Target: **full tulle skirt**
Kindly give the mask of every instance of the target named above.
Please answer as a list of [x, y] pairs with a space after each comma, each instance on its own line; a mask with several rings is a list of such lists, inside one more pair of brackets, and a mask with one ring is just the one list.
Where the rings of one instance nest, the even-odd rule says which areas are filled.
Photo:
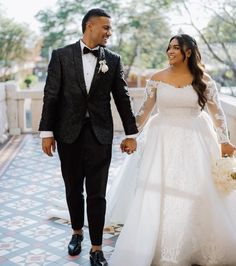
[[[155, 115], [151, 118], [138, 139], [139, 148], [135, 154], [128, 156], [118, 175], [111, 186], [107, 196], [107, 209], [106, 224], [112, 222], [125, 223], [116, 245], [115, 249], [109, 262], [110, 266], [148, 266], [152, 265], [159, 266], [188, 266], [195, 264], [210, 266], [236, 265], [236, 233], [235, 216], [232, 211], [232, 207], [225, 196], [220, 194], [216, 188], [211, 173], [211, 162], [220, 157], [220, 149], [212, 123], [207, 113], [202, 112], [198, 115], [174, 116], [162, 114]], [[236, 198], [232, 193], [231, 197]]]

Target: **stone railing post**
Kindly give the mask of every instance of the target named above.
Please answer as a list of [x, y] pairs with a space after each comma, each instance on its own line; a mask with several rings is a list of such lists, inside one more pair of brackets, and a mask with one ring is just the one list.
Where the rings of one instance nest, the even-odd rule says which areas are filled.
[[[6, 82], [7, 108], [7, 113], [9, 125], [9, 135], [17, 135], [23, 133], [38, 133], [38, 127], [41, 114], [42, 105], [43, 97], [43, 90], [28, 89], [30, 90], [19, 90], [17, 85], [13, 82]], [[26, 112], [31, 117], [30, 121], [26, 117]], [[30, 125], [27, 125], [27, 121], [31, 123]]]
[[236, 145], [236, 97], [221, 95], [221, 99], [222, 107], [226, 116], [227, 123], [228, 129], [230, 135], [230, 139], [233, 144]]
[[31, 105], [32, 123], [32, 133], [37, 133], [38, 131], [39, 124], [41, 116], [42, 109], [43, 103], [43, 90], [38, 90], [36, 91], [32, 91], [31, 94]]
[[6, 98], [5, 85], [4, 83], [0, 83], [0, 143], [3, 143], [6, 139], [7, 141], [8, 129], [8, 124], [6, 102]]
[[12, 81], [10, 81], [5, 83], [6, 92], [7, 108], [7, 113], [9, 128], [9, 134], [12, 135], [17, 135], [21, 134], [21, 130], [19, 126], [19, 114], [17, 97], [17, 93], [18, 87], [16, 83]]

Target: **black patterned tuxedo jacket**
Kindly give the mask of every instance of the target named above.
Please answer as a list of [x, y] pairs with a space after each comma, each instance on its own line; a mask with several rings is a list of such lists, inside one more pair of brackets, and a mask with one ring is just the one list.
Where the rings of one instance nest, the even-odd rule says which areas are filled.
[[[99, 55], [89, 93], [87, 94], [84, 78], [80, 42], [76, 43], [53, 51], [49, 65], [47, 78], [44, 93], [44, 100], [42, 114], [39, 129], [41, 131], [53, 131], [56, 140], [65, 143], [73, 143], [79, 135], [82, 125], [83, 120], [88, 112], [91, 120], [93, 130], [98, 140], [102, 144], [111, 144], [113, 136], [113, 124], [110, 105], [111, 95], [112, 94], [123, 124], [126, 135], [138, 133], [134, 117], [131, 108], [126, 83], [123, 77], [123, 72], [119, 56], [105, 48], [99, 47]], [[99, 60], [105, 60], [108, 67], [108, 71], [104, 73], [99, 70]]]

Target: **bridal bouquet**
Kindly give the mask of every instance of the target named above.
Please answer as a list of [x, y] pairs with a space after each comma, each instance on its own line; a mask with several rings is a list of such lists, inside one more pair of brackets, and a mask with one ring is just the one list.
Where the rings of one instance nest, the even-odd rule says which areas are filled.
[[224, 157], [226, 158], [221, 158], [215, 161], [212, 168], [212, 172], [214, 180], [218, 189], [222, 192], [226, 194], [227, 194], [236, 189], [236, 158], [234, 157]]

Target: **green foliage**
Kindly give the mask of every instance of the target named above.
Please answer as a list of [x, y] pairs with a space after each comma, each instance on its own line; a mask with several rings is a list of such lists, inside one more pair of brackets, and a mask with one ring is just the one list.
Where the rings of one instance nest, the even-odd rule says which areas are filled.
[[35, 17], [40, 21], [42, 26], [41, 30], [44, 37], [44, 42], [42, 52], [42, 57], [48, 57], [49, 49], [57, 48], [63, 46], [72, 39], [78, 36], [79, 33], [81, 32], [78, 23], [81, 19], [80, 12], [84, 12], [83, 6], [79, 1], [59, 0], [56, 10], [43, 10], [39, 12]]
[[97, 7], [104, 8], [108, 13], [112, 14], [116, 14], [119, 9], [119, 4], [114, 0], [89, 0], [85, 1], [67, 0], [58, 0], [55, 10], [42, 10], [35, 16], [41, 23], [41, 30], [44, 38], [44, 42], [42, 52], [42, 57], [48, 57], [48, 52], [53, 49], [64, 46], [69, 43], [79, 39], [79, 36], [82, 36], [81, 22], [82, 18], [87, 11], [92, 8]]
[[15, 65], [16, 63], [25, 62], [27, 57], [30, 53], [32, 48], [32, 44], [34, 44], [33, 37], [32, 33], [29, 31], [27, 26], [23, 24], [19, 24], [15, 22], [11, 19], [4, 17], [1, 13], [0, 18], [0, 66], [4, 72], [0, 78], [1, 81], [5, 81], [10, 79], [14, 79], [14, 74], [10, 71], [11, 67]]
[[16, 61], [23, 60], [25, 56], [27, 53], [27, 41], [29, 36], [29, 32], [27, 27], [25, 25], [21, 25], [16, 23], [10, 19], [2, 17], [0, 17], [0, 59], [1, 65], [5, 67], [9, 67], [12, 60]]
[[[112, 16], [113, 32], [112, 41], [110, 47], [112, 50], [121, 54], [124, 64], [128, 66], [127, 76], [131, 66], [136, 64], [140, 67], [156, 67], [161, 65], [165, 60], [165, 49], [170, 35], [170, 31], [166, 22], [162, 15], [163, 10], [171, 4], [172, 0], [162, 0], [157, 2], [156, 0], [131, 0], [121, 3], [115, 0], [89, 0], [85, 1], [67, 0], [58, 0], [56, 10], [50, 10], [40, 11], [37, 15], [38, 20], [41, 22], [44, 41], [42, 53], [43, 57], [48, 57], [48, 53], [52, 49], [60, 47], [77, 40], [82, 36], [81, 29], [81, 20], [87, 10], [96, 7], [104, 8]], [[140, 51], [139, 59], [137, 61], [137, 51]]]
[[215, 79], [223, 80], [223, 83], [235, 84], [236, 78], [236, 66], [235, 62], [236, 58], [235, 54], [236, 38], [236, 2], [231, 0], [222, 1], [218, 11], [214, 11], [213, 15], [207, 26], [204, 30], [201, 36], [207, 46], [214, 61], [215, 61], [223, 67], [219, 68]]
[[29, 88], [34, 85], [38, 82], [38, 77], [36, 75], [30, 74], [32, 75], [27, 75], [23, 83], [20, 87], [23, 89], [25, 88]]
[[165, 11], [163, 7], [156, 3], [154, 6], [151, 0], [142, 2], [133, 0], [130, 4], [122, 13], [122, 18], [116, 30], [118, 40], [116, 46], [112, 48], [122, 55], [124, 63], [128, 68], [126, 73], [128, 76], [131, 66], [135, 66], [140, 69], [151, 68], [161, 68], [166, 61], [166, 57], [165, 52], [169, 37], [170, 37], [170, 32], [169, 27], [162, 15]]
[[[212, 43], [219, 42], [219, 39], [221, 42], [225, 42], [229, 43], [232, 42], [236, 42], [236, 4], [235, 2], [235, 7], [231, 6], [230, 11], [232, 18], [228, 16], [228, 14], [223, 10], [218, 14], [212, 17], [204, 31], [204, 33], [209, 42]], [[230, 7], [229, 5], [228, 8]]]

